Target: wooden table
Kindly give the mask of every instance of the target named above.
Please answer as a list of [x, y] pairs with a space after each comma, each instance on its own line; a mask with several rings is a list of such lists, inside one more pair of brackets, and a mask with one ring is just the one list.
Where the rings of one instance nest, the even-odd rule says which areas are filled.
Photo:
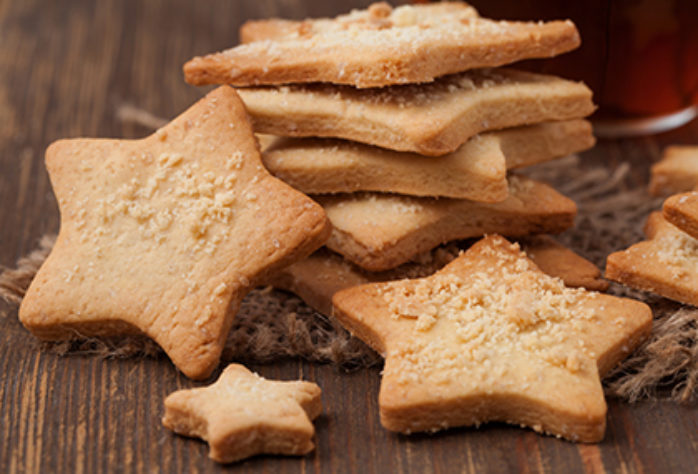
[[[191, 56], [235, 45], [238, 27], [244, 19], [274, 15], [294, 18], [335, 14], [367, 2], [315, 2], [295, 0], [219, 1], [109, 0], [48, 2], [40, 0], [0, 0], [0, 264], [13, 267], [17, 259], [35, 248], [41, 236], [59, 229], [58, 211], [43, 163], [43, 152], [50, 142], [63, 137], [139, 137], [148, 131], [120, 121], [114, 111], [128, 103], [164, 117], [175, 117], [205, 92], [184, 84], [180, 67]], [[698, 459], [698, 414], [695, 409], [666, 402], [627, 403], [611, 400], [605, 441], [597, 445], [579, 445], [496, 423], [477, 429], [454, 429], [435, 435], [400, 436], [386, 432], [378, 423], [377, 396], [380, 378], [378, 368], [345, 373], [332, 366], [290, 360], [252, 367], [266, 377], [292, 379], [301, 377], [317, 382], [323, 389], [324, 412], [317, 422], [317, 450], [303, 458], [258, 457], [230, 467], [244, 472], [605, 472], [695, 472]], [[163, 398], [174, 389], [193, 385], [164, 358], [103, 359], [95, 356], [60, 356], [41, 350], [33, 337], [18, 323], [16, 307], [0, 302], [0, 472], [199, 471], [211, 472], [226, 469], [208, 460], [206, 444], [174, 435], [160, 425]], [[633, 178], [638, 186], [646, 185], [648, 165], [667, 143], [698, 143], [697, 123], [655, 138], [602, 143], [585, 155], [585, 161], [615, 166], [623, 160], [633, 163]]]

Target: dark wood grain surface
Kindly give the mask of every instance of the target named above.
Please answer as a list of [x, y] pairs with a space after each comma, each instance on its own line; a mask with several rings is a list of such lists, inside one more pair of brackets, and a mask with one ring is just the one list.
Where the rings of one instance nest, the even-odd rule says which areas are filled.
[[[305, 458], [259, 457], [225, 468], [209, 461], [205, 443], [176, 436], [161, 426], [162, 399], [174, 389], [196, 385], [177, 372], [165, 357], [106, 359], [91, 355], [62, 356], [43, 350], [17, 320], [17, 307], [0, 303], [0, 472], [214, 472], [227, 469], [245, 472], [503, 472], [695, 472], [698, 461], [698, 414], [695, 409], [668, 402], [645, 402], [633, 404], [610, 400], [606, 439], [598, 445], [580, 445], [538, 435], [529, 430], [495, 424], [476, 429], [455, 429], [435, 435], [400, 436], [386, 432], [378, 422], [377, 396], [380, 379], [379, 368], [346, 373], [335, 367], [290, 360], [251, 367], [269, 378], [315, 380], [323, 389], [324, 412], [317, 422], [317, 449]], [[111, 0], [89, 1], [0, 0], [0, 265], [14, 267], [16, 260], [36, 247], [41, 235], [58, 230], [58, 211], [43, 163], [43, 151], [52, 140], [68, 137], [139, 137], [148, 131], [118, 120], [117, 107], [128, 103], [163, 117], [174, 117], [206, 92], [184, 84], [180, 67], [191, 56], [235, 45], [238, 27], [244, 19], [271, 16], [295, 18], [339, 13], [368, 2], [278, 0], [220, 1]], [[657, 159], [662, 148], [669, 143], [698, 143], [698, 122], [673, 132], [650, 138], [602, 143], [583, 156], [586, 163], [606, 163], [610, 168], [624, 161], [632, 162], [634, 184], [645, 186], [649, 163]]]

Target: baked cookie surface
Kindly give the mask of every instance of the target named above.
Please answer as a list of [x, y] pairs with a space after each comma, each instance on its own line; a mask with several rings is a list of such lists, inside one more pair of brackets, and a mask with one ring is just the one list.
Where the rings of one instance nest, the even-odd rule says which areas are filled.
[[653, 196], [661, 196], [690, 191], [694, 189], [698, 184], [698, 146], [669, 146], [663, 151], [661, 160], [651, 166], [650, 176], [649, 191]]
[[606, 407], [599, 378], [626, 355], [650, 333], [652, 314], [648, 306], [637, 301], [564, 287], [561, 281], [545, 275], [513, 244], [498, 236], [490, 236], [483, 239], [458, 258], [429, 278], [363, 285], [338, 292], [333, 299], [335, 314], [342, 324], [386, 357], [379, 397], [381, 423], [390, 430], [403, 432], [434, 431], [454, 426], [473, 425], [495, 420], [518, 424], [576, 441], [595, 442], [604, 438]]
[[420, 196], [436, 196], [466, 199], [482, 202], [498, 202], [508, 197], [506, 170], [544, 162], [589, 148], [594, 144], [590, 123], [584, 119], [550, 122], [484, 133], [474, 136], [453, 153], [437, 157], [426, 157], [414, 153], [393, 151], [343, 140], [308, 138], [279, 138], [269, 144], [262, 154], [265, 167], [274, 175], [295, 188], [309, 194], [343, 193], [361, 191], [388, 192]]
[[626, 249], [612, 253], [607, 258], [605, 276], [609, 279], [640, 290], [649, 291], [673, 300], [698, 307], [698, 240], [668, 222], [660, 212], [653, 212], [648, 218], [644, 229], [647, 240], [639, 242]]
[[561, 232], [572, 226], [577, 211], [575, 203], [545, 184], [520, 176], [509, 176], [509, 196], [503, 201], [495, 203], [482, 203], [466, 200], [443, 198], [439, 199], [375, 193], [358, 193], [346, 195], [319, 195], [314, 197], [324, 208], [333, 226], [332, 234], [325, 245], [362, 268], [373, 271], [380, 271], [393, 268], [443, 243], [458, 239], [478, 237], [491, 233], [498, 233], [512, 237], [522, 237], [532, 234]]
[[473, 425], [495, 420], [521, 425], [576, 441], [597, 442], [604, 437], [606, 408], [599, 376], [604, 374], [648, 336], [653, 314], [648, 306], [637, 301], [564, 287], [561, 281], [545, 275], [513, 244], [498, 236], [488, 236], [429, 278], [363, 285], [338, 292], [333, 298], [334, 314], [352, 333], [369, 344], [386, 358], [379, 396], [381, 422], [387, 429], [406, 433], [439, 430], [454, 426]]
[[580, 43], [579, 35], [572, 21], [532, 22], [493, 21], [479, 17], [473, 7], [460, 3], [453, 3], [442, 6], [405, 6], [392, 9], [388, 4], [373, 4], [366, 12], [357, 12], [334, 19], [308, 20], [304, 22], [273, 21], [244, 27], [242, 33], [243, 40], [256, 40], [225, 51], [191, 59], [184, 66], [185, 80], [193, 85], [228, 84], [239, 86], [309, 82], [325, 82], [346, 84], [362, 88], [398, 84], [428, 82], [439, 76], [475, 68], [499, 66], [527, 58], [550, 57], [576, 48]]
[[430, 84], [413, 84], [361, 90], [352, 87], [327, 84], [297, 84], [278, 87], [260, 87], [240, 88], [239, 92], [251, 117], [254, 131], [282, 136], [342, 138], [398, 151], [409, 151], [430, 156], [437, 156], [453, 152], [474, 135], [488, 131], [552, 121], [560, 121], [584, 118], [595, 110], [590, 89], [583, 84], [548, 75], [538, 74], [506, 68], [473, 70], [440, 78]]
[[48, 340], [141, 333], [155, 340], [183, 373], [192, 378], [206, 378], [215, 367], [242, 297], [271, 271], [310, 254], [328, 237], [329, 227], [323, 210], [310, 199], [270, 175], [264, 169], [245, 110], [234, 89], [226, 86], [216, 89], [162, 129], [141, 140], [74, 139], [55, 142], [46, 151], [46, 163], [61, 213], [61, 227], [55, 246], [33, 280], [19, 310], [20, 321], [37, 337]]
[[[445, 246], [441, 246], [393, 269], [381, 272], [368, 272], [351, 263], [339, 255], [323, 247], [308, 257], [282, 269], [267, 282], [272, 286], [294, 293], [311, 307], [328, 316], [332, 316], [332, 298], [335, 293], [343, 289], [368, 283], [402, 279], [427, 277], [439, 270], [458, 256], [461, 251], [457, 243], [450, 243]], [[594, 264], [559, 243], [549, 236], [542, 235], [522, 239], [520, 242], [528, 257], [546, 274], [562, 279], [566, 286], [575, 287], [583, 287], [590, 290], [605, 291], [608, 287], [608, 282], [602, 279], [600, 271]]]
[[315, 432], [312, 422], [322, 411], [320, 388], [314, 383], [302, 381], [273, 381], [265, 379], [238, 364], [230, 364], [222, 373], [218, 380], [212, 385], [200, 388], [180, 390], [169, 395], [165, 400], [165, 413], [162, 420], [164, 426], [182, 435], [201, 438], [208, 442], [212, 459], [222, 463], [234, 462], [258, 454], [275, 454], [302, 455], [314, 450], [313, 439]]

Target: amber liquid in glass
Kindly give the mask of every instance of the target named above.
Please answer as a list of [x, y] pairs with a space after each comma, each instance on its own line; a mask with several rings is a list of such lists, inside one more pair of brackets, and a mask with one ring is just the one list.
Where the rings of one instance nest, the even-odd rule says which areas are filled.
[[[584, 81], [594, 92], [594, 98], [599, 108], [592, 118], [597, 123], [615, 122], [629, 124], [647, 124], [656, 119], [682, 114], [689, 121], [698, 111], [698, 0], [586, 0], [582, 2], [561, 2], [553, 0], [470, 0], [483, 17], [524, 21], [564, 19], [568, 18], [574, 21], [580, 31], [583, 43], [579, 49], [552, 59], [526, 61], [515, 66]], [[648, 132], [661, 131], [661, 128], [649, 128]]]

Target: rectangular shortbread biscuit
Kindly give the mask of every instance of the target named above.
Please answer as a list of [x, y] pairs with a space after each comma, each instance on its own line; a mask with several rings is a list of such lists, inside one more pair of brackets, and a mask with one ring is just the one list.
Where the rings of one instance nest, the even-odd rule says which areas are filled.
[[567, 120], [585, 117], [594, 111], [591, 92], [584, 84], [555, 77], [508, 69], [481, 69], [441, 78], [433, 83], [360, 90], [351, 87], [326, 84], [297, 85], [274, 87], [240, 88], [239, 92], [252, 119], [255, 132], [282, 136], [343, 138], [398, 151], [413, 151], [424, 155], [437, 156], [452, 152], [474, 135], [482, 132], [549, 121]]
[[264, 164], [271, 173], [300, 191], [311, 194], [325, 194], [367, 191], [389, 192], [420, 196], [437, 196], [467, 199], [482, 202], [496, 202], [504, 200], [507, 194], [506, 170], [542, 162], [590, 148], [595, 142], [589, 121], [579, 119], [559, 122], [551, 122], [484, 133], [471, 138], [455, 152], [438, 157], [425, 157], [415, 153], [399, 152], [342, 140], [307, 138], [280, 138], [270, 144], [263, 154]]
[[379, 271], [393, 268], [428, 250], [448, 241], [481, 236], [490, 233], [499, 233], [513, 237], [520, 237], [532, 234], [561, 232], [572, 225], [576, 214], [576, 204], [547, 185], [520, 176], [511, 176], [509, 182], [509, 197], [500, 203], [480, 203], [467, 200], [423, 198], [375, 193], [359, 193], [351, 195], [318, 195], [314, 197], [323, 207], [333, 226], [332, 234], [326, 245], [362, 268], [373, 271]]

